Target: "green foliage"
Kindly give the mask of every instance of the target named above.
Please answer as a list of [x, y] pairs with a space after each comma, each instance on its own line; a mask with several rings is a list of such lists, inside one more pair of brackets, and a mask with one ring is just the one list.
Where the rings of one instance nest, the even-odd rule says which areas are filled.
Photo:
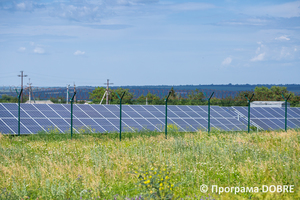
[[145, 105], [146, 103], [146, 97], [147, 99], [147, 103], [150, 105], [162, 105], [164, 104], [164, 100], [163, 99], [159, 99], [161, 98], [155, 94], [153, 94], [149, 92], [148, 93], [145, 97], [143, 94], [140, 96], [135, 100], [136, 104], [140, 104]]
[[[272, 86], [270, 89], [266, 87], [262, 86], [260, 87], [256, 87], [254, 91], [240, 91], [236, 97], [228, 97], [221, 99], [214, 97], [211, 98], [211, 105], [228, 106], [247, 106], [247, 101], [245, 96], [250, 97], [253, 93], [255, 94], [252, 101], [284, 101], [282, 93], [286, 99], [291, 94], [289, 101], [292, 106], [300, 106], [300, 96], [296, 96], [293, 92], [288, 91], [286, 87]], [[119, 100], [116, 94], [116, 91], [120, 96], [125, 90], [126, 92], [123, 101], [124, 104], [146, 104], [146, 97], [148, 105], [164, 105], [166, 96], [163, 98], [161, 98], [156, 95], [149, 92], [146, 96], [142, 95], [135, 99], [133, 94], [129, 93], [129, 89], [117, 88], [119, 89], [111, 90], [110, 88], [110, 104], [118, 104]], [[168, 100], [168, 105], [208, 105], [207, 100], [203, 93], [197, 89], [190, 92], [187, 96], [187, 98], [183, 98], [180, 93], [175, 91], [173, 86], [170, 91], [171, 92], [170, 96]], [[101, 100], [106, 89], [102, 87], [97, 87], [90, 95], [93, 103], [100, 103]], [[104, 105], [106, 102], [106, 98], [104, 98], [103, 103]]]
[[17, 103], [18, 102], [18, 98], [16, 97], [10, 96], [5, 94], [3, 95], [2, 95], [0, 99], [0, 103]]
[[[123, 98], [122, 103], [127, 104], [132, 104], [134, 95], [128, 91], [130, 90], [128, 89], [119, 88], [117, 89], [109, 89], [109, 103], [112, 104], [119, 104], [120, 102], [120, 101], [118, 97], [118, 94], [120, 98], [124, 91], [125, 93], [125, 94]], [[92, 99], [92, 103], [99, 104], [101, 101], [106, 90], [106, 88], [102, 87], [98, 87], [90, 93], [90, 98]], [[106, 104], [106, 96], [103, 100], [102, 104]]]
[[50, 98], [50, 101], [54, 103], [61, 104], [62, 104], [66, 103], [66, 99], [63, 97], [58, 97], [56, 98]]
[[174, 197], [174, 192], [173, 192], [175, 188], [178, 184], [175, 183], [172, 176], [171, 169], [172, 168], [167, 165], [162, 167], [160, 166], [157, 167], [153, 166], [152, 167], [146, 166], [147, 169], [142, 171], [138, 171], [133, 172], [136, 176], [138, 180], [136, 185], [139, 193], [141, 194], [141, 197], [144, 197], [148, 199], [162, 199], [166, 200], [171, 199]]

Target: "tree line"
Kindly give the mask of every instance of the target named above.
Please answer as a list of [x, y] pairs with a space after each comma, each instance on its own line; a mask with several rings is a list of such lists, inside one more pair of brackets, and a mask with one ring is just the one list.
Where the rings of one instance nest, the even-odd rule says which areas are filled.
[[[252, 101], [284, 101], [283, 95], [286, 99], [290, 94], [289, 102], [291, 106], [295, 106], [300, 107], [300, 96], [295, 95], [293, 92], [288, 91], [286, 87], [277, 86], [273, 86], [269, 88], [263, 86], [257, 87], [252, 91], [242, 91], [238, 93], [235, 97], [229, 97], [222, 99], [211, 97], [211, 105], [228, 106], [247, 106], [247, 101], [245, 96], [250, 97], [254, 94]], [[116, 89], [109, 89], [109, 104], [120, 104], [119, 96], [125, 92], [122, 102], [124, 104], [138, 104], [143, 105], [147, 104], [152, 105], [164, 105], [166, 96], [163, 98], [149, 92], [147, 95], [142, 95], [136, 98], [135, 98], [134, 94], [129, 92], [129, 89], [120, 88]], [[183, 97], [178, 93], [172, 87], [170, 91], [170, 95], [168, 101], [168, 105], [208, 105], [207, 96], [201, 92], [197, 89], [190, 92], [187, 97]], [[90, 98], [93, 104], [99, 104], [103, 97], [102, 104], [106, 104], [106, 98], [103, 98], [106, 88], [98, 87], [90, 93]]]
[[[255, 87], [254, 91], [242, 91], [238, 93], [235, 97], [229, 97], [221, 99], [212, 96], [211, 101], [211, 105], [226, 106], [247, 106], [247, 101], [245, 96], [249, 97], [254, 94], [252, 101], [284, 101], [283, 95], [286, 99], [290, 94], [289, 102], [291, 106], [296, 107], [300, 107], [300, 96], [295, 95], [293, 92], [288, 91], [286, 87], [277, 86], [273, 86], [270, 88], [263, 86], [259, 87]], [[150, 92], [146, 95], [142, 95], [136, 98], [133, 93], [129, 92], [130, 89], [118, 88], [116, 89], [109, 89], [109, 104], [119, 104], [120, 102], [118, 95], [121, 96], [125, 92], [122, 102], [123, 104], [142, 105], [148, 104], [149, 105], [164, 105], [166, 96], [162, 98], [155, 94], [150, 93]], [[183, 97], [172, 88], [171, 87], [170, 94], [168, 101], [168, 105], [207, 105], [208, 103], [206, 95], [212, 95], [210, 94], [205, 94], [197, 89], [190, 92], [187, 97]], [[106, 88], [102, 87], [96, 87], [90, 94], [91, 103], [95, 104], [99, 104], [103, 97], [102, 104], [106, 104], [106, 98], [103, 98]], [[19, 98], [7, 95], [3, 95], [0, 99], [0, 103], [18, 103], [18, 99]], [[65, 98], [59, 97], [57, 99], [53, 98], [49, 99], [54, 103], [66, 103]], [[24, 94], [23, 98], [23, 102], [29, 99]], [[80, 101], [79, 103], [84, 103], [84, 101]]]

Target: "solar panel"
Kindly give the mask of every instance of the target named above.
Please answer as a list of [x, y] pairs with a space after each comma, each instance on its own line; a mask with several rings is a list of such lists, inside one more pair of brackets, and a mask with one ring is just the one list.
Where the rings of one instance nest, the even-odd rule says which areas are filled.
[[[251, 107], [250, 109], [251, 117], [250, 115], [251, 124], [258, 127], [259, 128], [265, 130], [273, 130], [284, 129], [285, 127], [285, 108], [267, 107]], [[290, 128], [299, 128], [300, 126], [300, 112], [299, 108], [288, 107], [287, 112], [287, 126]], [[236, 113], [240, 115], [243, 119], [247, 119], [248, 113], [248, 108], [246, 107], [233, 107]]]
[[[61, 132], [70, 131], [71, 117], [70, 104], [21, 104], [21, 134], [27, 134], [36, 133], [40, 131], [49, 131], [49, 129], [57, 129]], [[75, 132], [79, 132], [79, 129], [87, 129], [93, 132], [106, 132], [119, 131], [119, 125], [120, 121], [119, 116], [120, 112], [119, 105], [79, 105], [75, 104], [73, 107], [73, 125]], [[165, 105], [122, 105], [122, 131], [135, 131], [144, 129], [164, 131], [165, 121]], [[168, 108], [168, 124], [173, 124], [177, 126], [180, 131], [196, 131], [200, 129], [207, 130], [208, 111], [207, 106], [184, 106], [170, 105]], [[211, 106], [211, 127], [220, 130], [246, 130], [245, 122], [242, 120], [238, 120], [237, 114], [228, 108], [216, 106]], [[18, 105], [10, 103], [0, 103], [0, 130], [2, 133], [15, 134], [18, 132]]]

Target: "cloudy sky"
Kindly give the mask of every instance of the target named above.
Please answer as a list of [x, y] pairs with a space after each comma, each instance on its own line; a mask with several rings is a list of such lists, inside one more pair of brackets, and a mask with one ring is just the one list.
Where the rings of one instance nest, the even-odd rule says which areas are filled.
[[300, 83], [300, 1], [262, 0], [245, 0], [241, 1], [233, 0], [214, 1], [184, 0], [34, 0], [0, 0], [0, 86], [20, 86], [20, 79], [18, 75], [22, 69], [27, 76], [24, 80], [25, 85], [30, 79], [34, 86], [64, 86], [68, 84], [102, 86], [109, 78], [116, 86], [125, 85], [172, 85], [201, 84], [281, 84]]

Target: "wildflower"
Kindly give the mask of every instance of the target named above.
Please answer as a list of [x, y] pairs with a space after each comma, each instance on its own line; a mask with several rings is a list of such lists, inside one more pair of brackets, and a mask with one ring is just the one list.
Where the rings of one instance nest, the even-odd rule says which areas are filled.
[[161, 182], [160, 184], [161, 188], [163, 185]]
[[153, 178], [151, 177], [153, 176], [149, 176], [149, 179]]
[[153, 166], [151, 169], [152, 170], [154, 170]]
[[174, 187], [174, 184], [171, 184], [171, 187]]
[[165, 178], [166, 180], [170, 178], [168, 177], [167, 175]]

